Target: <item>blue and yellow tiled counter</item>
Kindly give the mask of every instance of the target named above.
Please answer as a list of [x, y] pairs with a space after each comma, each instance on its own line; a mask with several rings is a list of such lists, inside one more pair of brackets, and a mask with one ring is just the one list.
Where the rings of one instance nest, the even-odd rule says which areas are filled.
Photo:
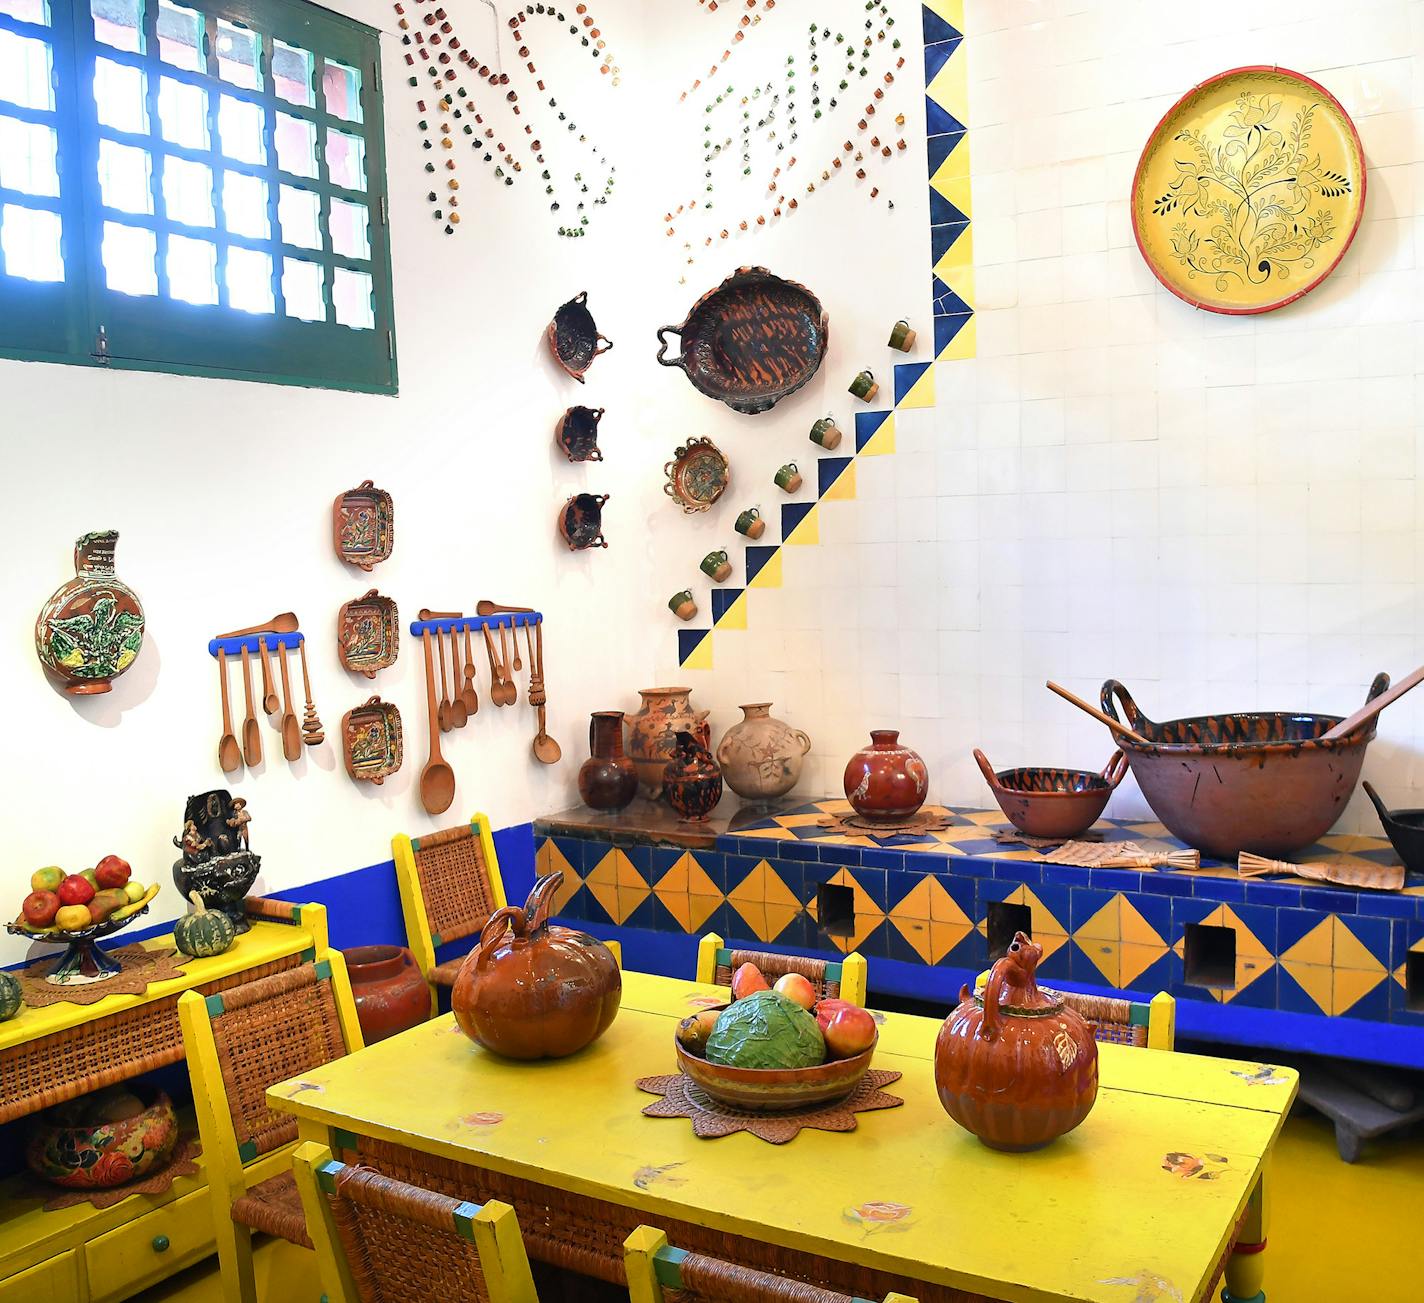
[[[1045, 950], [1039, 974], [1069, 988], [1149, 996], [1166, 989], [1178, 998], [1180, 1034], [1267, 1048], [1306, 1050], [1424, 1068], [1424, 880], [1415, 876], [1401, 893], [1359, 891], [1291, 878], [1240, 880], [1232, 867], [1204, 859], [1201, 872], [1090, 869], [1046, 864], [1039, 853], [995, 837], [1009, 828], [998, 811], [953, 809], [946, 830], [918, 836], [848, 836], [821, 826], [825, 815], [849, 809], [845, 802], [826, 800], [759, 815], [744, 811], [705, 830], [632, 810], [626, 819], [572, 811], [534, 822], [539, 873], [558, 867], [566, 874], [559, 914], [601, 935], [621, 937], [632, 964], [691, 973], [695, 937], [712, 930], [732, 942], [811, 952], [859, 950], [870, 962], [870, 990], [948, 1004], [990, 958], [992, 942], [1024, 925]], [[1300, 858], [1394, 861], [1383, 838], [1331, 835]], [[1101, 821], [1103, 838], [1181, 849], [1158, 823]]]

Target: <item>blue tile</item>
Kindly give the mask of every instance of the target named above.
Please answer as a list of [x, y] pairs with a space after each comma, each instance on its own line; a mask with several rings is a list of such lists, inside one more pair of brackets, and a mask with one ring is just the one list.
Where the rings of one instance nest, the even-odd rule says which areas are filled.
[[892, 871], [904, 871], [907, 866], [905, 853], [878, 849], [863, 849], [861, 853], [861, 863], [867, 866]]
[[1070, 888], [1054, 885], [1030, 885], [1030, 889], [1045, 908], [1065, 930], [1069, 930], [1071, 903]]
[[[719, 839], [719, 849], [735, 854], [771, 860], [779, 858], [780, 849], [784, 843], [780, 839], [764, 838]], [[724, 847], [720, 845], [723, 840], [731, 843]]]
[[1090, 875], [1089, 881], [1091, 886], [1113, 892], [1129, 892], [1136, 893], [1142, 891], [1142, 872], [1114, 869], [1094, 868], [1089, 871]]
[[1318, 1017], [1323, 1015], [1321, 1008], [1316, 1002], [1295, 979], [1285, 967], [1278, 965], [1277, 988], [1277, 1008], [1286, 1012], [1311, 1014]]
[[721, 861], [721, 889], [726, 893], [732, 892], [752, 873], [760, 861], [752, 857], [725, 855], [719, 857]]
[[1144, 893], [1166, 896], [1190, 897], [1193, 888], [1190, 879], [1171, 873], [1148, 872], [1144, 874], [1142, 888]]
[[1060, 946], [1050, 954], [1046, 953], [1044, 957], [1038, 964], [1037, 973], [1050, 982], [1054, 981], [1071, 980], [1072, 954], [1072, 943], [1068, 942]]
[[1042, 882], [1068, 886], [1088, 886], [1090, 882], [1090, 871], [1087, 867], [1060, 865], [1048, 863], [1042, 866]]
[[1169, 897], [1153, 896], [1144, 892], [1128, 898], [1131, 904], [1144, 919], [1165, 940], [1169, 938], [1171, 933], [1173, 899]]
[[[1224, 903], [1244, 902], [1246, 897], [1245, 884], [1239, 880], [1209, 877], [1193, 878], [1193, 895], [1198, 898]], [[1263, 903], [1262, 907], [1270, 907]]]
[[1197, 924], [1217, 907], [1216, 903], [1191, 897], [1177, 897], [1172, 900], [1172, 924], [1171, 935], [1165, 939], [1174, 944], [1183, 937], [1185, 928], [1189, 924]]
[[1248, 928], [1272, 955], [1278, 954], [1278, 911], [1268, 907], [1244, 905], [1232, 905], [1232, 911], [1239, 919], [1244, 926]]
[[985, 936], [976, 929], [970, 932], [941, 959], [939, 966], [967, 969], [976, 974], [987, 966], [987, 942]]
[[1357, 912], [1357, 892], [1348, 889], [1302, 888], [1302, 907], [1317, 909], [1327, 913], [1352, 914]]
[[[694, 859], [702, 870], [721, 892], [725, 893], [728, 889], [726, 862], [730, 857], [716, 851], [698, 850], [691, 853]], [[753, 865], [759, 861], [752, 861]]]
[[1249, 984], [1233, 995], [1228, 1003], [1234, 1007], [1265, 1009], [1274, 1009], [1278, 1007], [1278, 981], [1279, 965], [1273, 964], [1270, 968], [1256, 976]]
[[1070, 893], [1070, 909], [1071, 913], [1070, 930], [1075, 932], [1091, 919], [1113, 899], [1114, 892], [1085, 887], [1074, 887]]
[[1301, 887], [1281, 883], [1275, 883], [1262, 880], [1246, 880], [1244, 884], [1246, 901], [1276, 907], [1298, 908], [1301, 904]]
[[1391, 996], [1388, 986], [1397, 985], [1392, 978], [1387, 978], [1347, 1009], [1343, 1016], [1352, 1019], [1375, 1022], [1387, 1022], [1391, 1020]]
[[994, 876], [999, 877], [1011, 878], [1036, 887], [1042, 880], [1043, 865], [1036, 861], [1020, 861], [996, 859], [993, 863]]
[[876, 907], [884, 911], [888, 909], [887, 900], [888, 895], [887, 876], [884, 870], [858, 866], [849, 869], [850, 875], [862, 887], [875, 903]]
[[628, 845], [621, 848], [633, 866], [641, 872], [646, 880], [648, 879], [653, 867], [652, 848], [646, 845]]
[[968, 856], [948, 856], [944, 858], [950, 871], [958, 876], [981, 879], [991, 879], [993, 875], [994, 862], [988, 859]]
[[[589, 844], [582, 840], [555, 836], [552, 840], [555, 846], [575, 871], [581, 874], [588, 868], [595, 867], [597, 858], [587, 865], [585, 861], [585, 847]], [[608, 847], [596, 844], [599, 852], [599, 858]]]
[[973, 880], [956, 879], [946, 874], [934, 874], [934, 879], [956, 903], [970, 920], [974, 920], [976, 900], [975, 885]]
[[834, 864], [856, 866], [862, 863], [862, 852], [860, 848], [840, 845], [821, 845], [819, 849], [819, 857], [821, 861]]
[[1277, 939], [1275, 952], [1278, 957], [1284, 955], [1294, 945], [1323, 922], [1326, 916], [1314, 910], [1292, 909], [1281, 909], [1276, 911], [1277, 917]]
[[1412, 919], [1416, 917], [1415, 903], [1413, 898], [1396, 896], [1392, 894], [1362, 891], [1357, 902], [1359, 914], [1381, 917]]
[[651, 857], [652, 864], [650, 879], [650, 885], [656, 885], [681, 859], [684, 852], [681, 848], [669, 847], [653, 847]]
[[1014, 893], [1021, 884], [997, 879], [984, 878], [979, 880], [976, 893], [976, 900], [981, 904], [990, 901], [1002, 901]]
[[1356, 916], [1341, 920], [1344, 926], [1383, 964], [1388, 966], [1391, 956], [1390, 924], [1388, 920], [1364, 916]]
[[781, 847], [781, 858], [789, 860], [812, 862], [819, 860], [819, 848], [814, 844], [791, 842], [782, 842]]

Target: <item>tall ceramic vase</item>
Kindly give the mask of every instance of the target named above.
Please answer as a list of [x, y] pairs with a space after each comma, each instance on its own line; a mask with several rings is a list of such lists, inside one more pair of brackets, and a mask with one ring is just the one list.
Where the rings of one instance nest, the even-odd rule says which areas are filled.
[[109, 692], [112, 681], [128, 669], [140, 651], [145, 629], [144, 613], [137, 595], [116, 577], [114, 565], [117, 531], [90, 532], [77, 540], [74, 552], [75, 576], [56, 590], [42, 607], [35, 624], [35, 646], [41, 663], [69, 694], [84, 695]]
[[730, 727], [719, 743], [715, 755], [726, 784], [739, 796], [750, 801], [763, 802], [777, 799], [793, 789], [799, 779], [805, 757], [812, 745], [808, 734], [770, 716], [770, 702], [741, 705], [744, 719]]
[[603, 811], [618, 811], [626, 807], [637, 794], [638, 782], [634, 765], [624, 752], [622, 734], [624, 716], [622, 711], [598, 711], [591, 714], [589, 736], [590, 756], [579, 769], [578, 784], [581, 797], [590, 808]]
[[697, 732], [706, 743], [706, 712], [694, 711], [689, 702], [691, 689], [686, 687], [662, 687], [638, 691], [643, 703], [640, 710], [626, 719], [627, 734], [627, 752], [633, 761], [642, 793], [649, 799], [657, 799], [663, 791], [663, 773], [673, 753], [676, 733], [681, 730]]

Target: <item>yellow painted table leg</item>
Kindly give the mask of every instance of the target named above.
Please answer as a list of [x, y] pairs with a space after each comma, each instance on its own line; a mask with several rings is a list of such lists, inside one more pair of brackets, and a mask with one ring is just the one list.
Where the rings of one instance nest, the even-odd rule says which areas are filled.
[[1227, 1263], [1225, 1273], [1226, 1283], [1221, 1296], [1222, 1303], [1265, 1303], [1266, 1296], [1263, 1288], [1266, 1240], [1266, 1213], [1265, 1176], [1264, 1172], [1249, 1200], [1237, 1242]]

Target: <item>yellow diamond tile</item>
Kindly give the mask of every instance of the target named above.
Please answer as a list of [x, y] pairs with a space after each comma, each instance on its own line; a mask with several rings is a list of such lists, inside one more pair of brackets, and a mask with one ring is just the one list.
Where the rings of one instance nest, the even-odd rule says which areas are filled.
[[855, 464], [852, 460], [821, 496], [821, 501], [840, 500], [854, 500], [856, 496], [856, 483]]
[[1330, 925], [1334, 916], [1325, 919], [1282, 953], [1280, 960], [1289, 970], [1292, 964], [1317, 965], [1329, 968], [1333, 962], [1333, 930]]
[[680, 664], [682, 669], [710, 670], [713, 668], [713, 633], [709, 630], [706, 636], [700, 640], [692, 651]]
[[573, 870], [566, 858], [550, 838], [540, 848], [536, 857], [537, 875], [541, 877], [557, 870], [563, 872], [563, 879], [555, 895], [550, 912], [556, 915], [562, 912], [584, 881], [577, 872]]
[[[826, 881], [831, 884], [849, 887], [853, 894], [853, 921], [851, 936], [827, 934], [830, 943], [843, 953], [848, 953], [858, 948], [885, 919], [886, 915], [847, 869], [843, 868]], [[817, 900], [813, 895], [806, 908], [811, 917], [818, 920]]]
[[914, 384], [897, 405], [897, 409], [910, 409], [931, 408], [936, 405], [935, 368], [932, 364]]
[[677, 860], [654, 888], [654, 893], [687, 933], [698, 932], [723, 899], [721, 892], [690, 851]]
[[835, 798], [813, 803], [818, 811], [827, 814], [845, 814], [850, 812], [852, 808], [848, 800], [841, 798]]
[[814, 506], [793, 529], [790, 535], [783, 539], [784, 545], [819, 545], [819, 529], [818, 506]]
[[1167, 951], [1166, 941], [1153, 945], [1124, 941], [1121, 944], [1120, 975], [1120, 987], [1130, 987], [1153, 964], [1157, 962]]
[[1141, 914], [1130, 898], [1121, 896], [1121, 936], [1124, 943], [1142, 945], [1154, 950], [1159, 955], [1165, 953], [1167, 948], [1166, 940], [1157, 931]]
[[1384, 974], [1384, 966], [1350, 929], [1347, 923], [1337, 916], [1332, 916], [1333, 929], [1333, 955], [1332, 966], [1337, 970], [1347, 970], [1377, 974]]
[[797, 828], [816, 827], [820, 822], [822, 815], [821, 812], [777, 816], [778, 825], [785, 828]]
[[612, 919], [620, 925], [652, 894], [645, 880], [623, 851], [615, 848], [608, 851], [588, 876], [586, 883], [592, 893]]
[[925, 0], [925, 7], [947, 22], [958, 31], [962, 31], [964, 27], [964, 0]]
[[786, 928], [800, 910], [800, 902], [766, 860], [761, 860], [753, 870], [727, 894], [728, 901], [761, 941], [770, 943]]
[[1353, 1005], [1376, 988], [1387, 977], [1387, 973], [1381, 968], [1374, 972], [1335, 967], [1332, 971], [1332, 1007], [1328, 1012], [1333, 1016], [1345, 1015]]
[[[977, 322], [971, 317], [956, 333], [954, 337], [936, 356], [936, 360], [941, 362], [967, 359], [976, 356], [977, 346]], [[973, 302], [972, 278], [961, 272], [949, 286], [954, 291], [967, 302]]]
[[738, 837], [751, 839], [784, 840], [795, 840], [795, 833], [780, 827], [744, 830], [737, 833]]
[[982, 811], [965, 812], [962, 816], [968, 820], [970, 824], [981, 829], [987, 827], [1006, 826], [1003, 814], [997, 810], [986, 810]]
[[892, 411], [856, 455], [863, 457], [890, 455], [896, 451], [894, 417]]
[[782, 587], [783, 577], [782, 551], [778, 548], [746, 586], [750, 589], [773, 589]]
[[1332, 970], [1324, 965], [1287, 962], [1283, 960], [1282, 964], [1288, 973], [1305, 991], [1324, 1013], [1328, 1015], [1333, 1007]]
[[733, 601], [716, 622], [716, 628], [724, 630], [745, 630], [747, 626], [747, 607], [745, 591]]
[[1074, 937], [1086, 951], [1085, 941], [1107, 941], [1116, 942], [1121, 940], [1121, 909], [1122, 895], [1114, 896], [1074, 932]]

